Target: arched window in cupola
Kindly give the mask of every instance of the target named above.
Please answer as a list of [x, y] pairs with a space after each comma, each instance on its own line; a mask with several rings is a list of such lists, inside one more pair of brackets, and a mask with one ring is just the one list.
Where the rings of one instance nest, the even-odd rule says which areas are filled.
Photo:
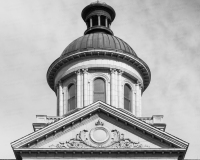
[[94, 88], [93, 93], [93, 101], [95, 102], [99, 100], [105, 102], [106, 102], [106, 94], [105, 89], [106, 91], [105, 82], [102, 78], [96, 78], [94, 81], [94, 85], [93, 90]]
[[125, 84], [124, 87], [124, 109], [128, 110], [129, 111], [133, 110], [131, 109], [131, 105], [132, 101], [131, 103], [132, 99], [131, 101], [132, 94], [131, 87], [127, 84]]
[[75, 109], [75, 85], [74, 84], [70, 84], [68, 87], [68, 111]]

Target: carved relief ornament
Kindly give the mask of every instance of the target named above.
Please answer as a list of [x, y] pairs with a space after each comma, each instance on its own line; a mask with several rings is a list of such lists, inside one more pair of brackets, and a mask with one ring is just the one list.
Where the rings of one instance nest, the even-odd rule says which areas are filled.
[[[73, 138], [67, 141], [61, 142], [56, 143], [58, 144], [53, 144], [48, 147], [52, 148], [149, 148], [149, 146], [139, 143], [141, 142], [136, 142], [129, 139], [130, 138], [125, 138], [125, 134], [121, 133], [116, 129], [110, 131], [106, 128], [104, 127], [102, 122], [99, 120], [94, 124], [98, 124], [96, 128], [95, 126], [90, 132], [87, 130], [83, 130], [76, 134], [75, 138]], [[98, 133], [102, 132], [100, 136], [98, 134], [100, 134]], [[95, 133], [97, 130], [97, 134], [96, 136]], [[105, 137], [104, 135], [105, 133]]]

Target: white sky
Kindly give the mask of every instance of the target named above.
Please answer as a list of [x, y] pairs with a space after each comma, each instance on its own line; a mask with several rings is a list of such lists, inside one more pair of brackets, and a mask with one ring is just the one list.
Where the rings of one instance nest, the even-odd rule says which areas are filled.
[[[200, 1], [196, 0], [178, 0], [174, 1], [166, 0], [104, 0], [115, 9], [117, 16], [111, 27], [115, 35], [125, 41], [136, 51], [137, 55], [147, 63], [150, 68], [152, 75], [152, 79], [150, 85], [143, 94], [142, 103], [143, 116], [149, 116], [162, 114], [167, 125], [166, 131], [190, 143], [186, 158], [191, 158], [195, 159], [200, 158], [200, 143], [199, 139], [200, 133], [200, 83], [200, 6]], [[0, 135], [0, 159], [5, 158], [15, 158], [10, 143], [32, 132], [32, 123], [36, 122], [35, 115], [47, 115], [52, 116], [56, 115], [56, 97], [54, 93], [48, 86], [46, 80], [46, 73], [48, 68], [53, 61], [58, 58], [66, 46], [75, 39], [83, 35], [86, 27], [81, 17], [81, 12], [84, 7], [92, 2], [91, 0], [43, 0], [0, 0], [0, 72], [1, 76], [0, 81]]]

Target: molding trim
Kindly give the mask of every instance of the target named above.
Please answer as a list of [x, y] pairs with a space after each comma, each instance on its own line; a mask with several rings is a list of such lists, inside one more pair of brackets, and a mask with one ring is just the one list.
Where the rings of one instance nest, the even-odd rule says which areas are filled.
[[91, 51], [87, 51], [75, 53], [70, 55], [62, 56], [57, 59], [52, 63], [47, 72], [47, 81], [52, 90], [54, 90], [55, 82], [55, 78], [59, 70], [68, 63], [74, 61], [78, 60], [76, 59], [91, 57], [111, 57], [115, 58], [119, 60], [126, 61], [131, 64], [134, 68], [136, 68], [141, 75], [143, 80], [144, 86], [142, 92], [147, 88], [150, 82], [151, 78], [151, 73], [149, 68], [146, 63], [139, 58], [130, 54], [130, 55], [126, 53], [116, 52], [105, 50], [89, 50]]
[[91, 117], [93, 115], [100, 112], [104, 113], [109, 116], [116, 117], [118, 122], [119, 121], [125, 123], [135, 129], [138, 130], [142, 131], [143, 134], [147, 134], [152, 136], [152, 138], [156, 139], [163, 143], [164, 142], [166, 142], [171, 148], [175, 147], [176, 148], [187, 148], [190, 144], [176, 137], [171, 135], [168, 133], [158, 129], [155, 127], [135, 117], [134, 115], [123, 110], [118, 109], [100, 101], [98, 101], [94, 103], [62, 119], [43, 128], [24, 137], [12, 143], [11, 144], [13, 148], [27, 147], [25, 146], [30, 143], [37, 142], [47, 135], [54, 134], [60, 130], [62, 130], [64, 126], [68, 125], [70, 126], [74, 124], [74, 122], [81, 122], [83, 117], [88, 118], [87, 116]]
[[71, 157], [97, 157], [101, 156], [102, 157], [122, 157], [129, 157], [133, 158], [138, 157], [151, 157], [155, 158], [159, 157], [166, 157], [169, 159], [170, 157], [175, 159], [182, 160], [184, 159], [186, 151], [186, 149], [177, 148], [173, 149], [169, 148], [163, 149], [153, 149], [149, 148], [141, 149], [136, 148], [132, 149], [106, 149], [102, 148], [98, 149], [94, 148], [85, 149], [83, 150], [82, 148], [78, 149], [54, 148], [56, 149], [49, 148], [48, 150], [47, 148], [43, 149], [31, 149], [29, 148], [25, 149], [19, 148], [21, 149], [14, 149], [15, 155], [17, 160], [22, 160], [24, 156], [25, 157], [45, 157], [52, 158]]

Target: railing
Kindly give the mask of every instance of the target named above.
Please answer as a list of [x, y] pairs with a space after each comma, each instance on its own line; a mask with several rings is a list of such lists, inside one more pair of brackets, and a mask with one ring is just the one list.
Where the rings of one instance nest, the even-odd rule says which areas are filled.
[[48, 124], [53, 123], [63, 118], [64, 117], [50, 116], [42, 115], [38, 115], [36, 116], [37, 122], [38, 123], [44, 123]]

